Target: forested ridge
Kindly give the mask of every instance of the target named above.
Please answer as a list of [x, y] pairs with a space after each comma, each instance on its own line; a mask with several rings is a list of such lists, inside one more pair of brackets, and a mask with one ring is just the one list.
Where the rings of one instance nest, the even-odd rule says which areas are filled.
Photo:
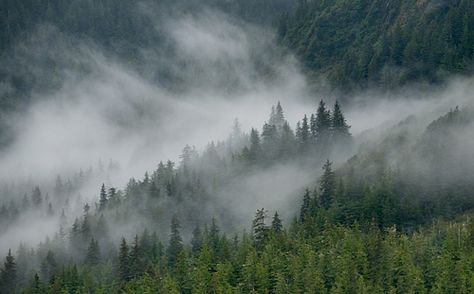
[[394, 88], [415, 81], [435, 83], [442, 81], [451, 74], [472, 74], [474, 47], [474, 4], [473, 0], [447, 1], [394, 1], [382, 0], [372, 1], [362, 0], [360, 1], [301, 1], [297, 9], [287, 17], [282, 18], [279, 27], [279, 35], [281, 42], [296, 53], [305, 67], [315, 75], [323, 73], [333, 85], [346, 90], [376, 87]]
[[[393, 127], [392, 133], [375, 146], [367, 147], [335, 170], [330, 159], [335, 149], [341, 157], [353, 140], [339, 102], [330, 110], [322, 100], [315, 113], [302, 119], [293, 131], [286, 120], [280, 103], [273, 107], [269, 118], [260, 131], [252, 129], [248, 135], [241, 131], [237, 120], [227, 142], [211, 143], [201, 155], [193, 147], [185, 146], [178, 167], [173, 162], [159, 163], [158, 169], [139, 180], [131, 179], [124, 189], [102, 186], [95, 203], [86, 203], [81, 216], [69, 221], [65, 214], [73, 198], [75, 185], [93, 175], [93, 171], [81, 173], [74, 179], [57, 178], [52, 191], [46, 192], [37, 187], [20, 202], [13, 200], [1, 208], [2, 223], [7, 225], [23, 214], [34, 212], [61, 220], [58, 232], [33, 249], [21, 246], [8, 252], [0, 276], [1, 293], [154, 293], [232, 293], [236, 292], [281, 293], [298, 293], [303, 291], [329, 293], [469, 293], [473, 291], [472, 248], [473, 225], [469, 212], [474, 204], [469, 192], [473, 188], [468, 176], [450, 178], [440, 170], [439, 175], [433, 172], [441, 167], [449, 170], [447, 163], [457, 164], [456, 139], [472, 121], [472, 110], [455, 108], [427, 126], [417, 140], [411, 141], [403, 130], [412, 118]], [[280, 212], [257, 207], [253, 220], [247, 220], [249, 230], [229, 232], [224, 222], [232, 215], [213, 215], [206, 211], [206, 201], [218, 201], [214, 194], [231, 178], [235, 179], [258, 168], [269, 173], [276, 164], [287, 161], [309, 161], [322, 168], [321, 176], [291, 203], [300, 209], [296, 215], [283, 219]], [[436, 156], [439, 160], [426, 167], [429, 171], [402, 164], [392, 165], [389, 154], [394, 150], [409, 157], [403, 163], [421, 162], [416, 149], [423, 150], [422, 156]], [[125, 233], [119, 228], [134, 220], [134, 215], [140, 215], [148, 222], [130, 236], [117, 238]], [[452, 149], [443, 149], [443, 141], [449, 137]]]

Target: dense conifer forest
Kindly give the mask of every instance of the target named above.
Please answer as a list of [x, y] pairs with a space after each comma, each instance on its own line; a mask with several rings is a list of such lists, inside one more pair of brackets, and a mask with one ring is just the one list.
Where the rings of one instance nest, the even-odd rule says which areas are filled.
[[21, 293], [450, 293], [474, 293], [474, 81], [474, 2], [470, 0], [384, 1], [302, 0], [113, 1], [109, 0], [25, 1], [0, 0], [0, 294]]
[[474, 51], [474, 4], [471, 0], [459, 1], [363, 1], [301, 1], [296, 11], [281, 20], [279, 27], [279, 36], [284, 44], [295, 51], [309, 70], [315, 73], [324, 73], [333, 85], [348, 89], [372, 86], [396, 87], [414, 81], [440, 82], [453, 73], [472, 73], [472, 63]]

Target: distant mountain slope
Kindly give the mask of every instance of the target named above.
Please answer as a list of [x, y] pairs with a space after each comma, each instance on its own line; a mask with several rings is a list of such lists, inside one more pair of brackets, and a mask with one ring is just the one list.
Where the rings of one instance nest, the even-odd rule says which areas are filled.
[[473, 69], [474, 35], [474, 0], [454, 0], [450, 1], [438, 0], [411, 1], [371, 0], [334, 0], [328, 1], [316, 0], [314, 1], [302, 1], [294, 14], [282, 19], [279, 28], [279, 36], [282, 43], [295, 52], [310, 72], [324, 74], [333, 85], [343, 88], [363, 88], [373, 84], [394, 87], [412, 81], [422, 81], [437, 82], [450, 73], [470, 73]]

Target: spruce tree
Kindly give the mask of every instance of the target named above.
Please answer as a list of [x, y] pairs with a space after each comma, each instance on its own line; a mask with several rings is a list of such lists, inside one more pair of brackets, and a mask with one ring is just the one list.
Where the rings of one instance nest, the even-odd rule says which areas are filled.
[[310, 214], [311, 208], [311, 200], [310, 193], [309, 189], [306, 189], [303, 198], [303, 202], [300, 211], [300, 220], [301, 222], [305, 222], [305, 221]]
[[252, 128], [250, 135], [250, 144], [248, 156], [249, 156], [248, 160], [253, 163], [255, 163], [258, 161], [261, 154], [261, 148], [260, 137], [258, 131]]
[[168, 262], [168, 266], [172, 268], [174, 267], [179, 253], [183, 251], [183, 247], [182, 240], [180, 233], [180, 226], [179, 221], [176, 215], [173, 215], [171, 222], [171, 230], [169, 244], [167, 250]]
[[0, 273], [0, 293], [13, 293], [15, 290], [17, 282], [17, 268], [14, 257], [11, 253], [11, 250], [9, 250], [7, 255], [5, 259], [4, 266]]
[[211, 248], [214, 257], [218, 257], [219, 255], [219, 244], [220, 238], [219, 231], [220, 231], [215, 218], [213, 217], [211, 221], [211, 225], [209, 231], [209, 241], [208, 239], [210, 250]]
[[285, 122], [282, 127], [281, 130], [279, 146], [279, 157], [284, 159], [288, 158], [292, 158], [296, 151], [296, 147], [295, 149], [296, 143], [295, 136], [288, 122]]
[[85, 259], [85, 263], [89, 265], [98, 265], [101, 259], [100, 254], [100, 249], [98, 241], [93, 238], [92, 238], [89, 244], [86, 257]]
[[310, 119], [310, 128], [311, 138], [314, 143], [316, 141], [317, 133], [317, 123], [316, 116], [313, 114], [311, 114]]
[[101, 190], [100, 193], [99, 206], [99, 210], [102, 211], [106, 208], [108, 200], [107, 196], [106, 187], [105, 189], [105, 184], [102, 184]]
[[199, 254], [197, 253], [201, 250], [203, 241], [202, 236], [201, 228], [200, 228], [199, 224], [196, 224], [192, 234], [192, 238], [191, 242], [192, 250], [193, 254]]
[[266, 224], [265, 225], [265, 220], [267, 216], [267, 213], [264, 208], [257, 210], [255, 217], [252, 223], [253, 237], [254, 244], [258, 251], [259, 250], [263, 249], [264, 244], [265, 244], [268, 232], [268, 228]]
[[305, 114], [304, 117], [302, 121], [301, 126], [299, 133], [299, 138], [300, 151], [304, 152], [308, 151], [310, 144], [310, 130], [307, 116]]
[[335, 192], [335, 176], [333, 171], [331, 167], [332, 163], [328, 160], [327, 160], [323, 167], [323, 174], [320, 181], [320, 193], [319, 197], [320, 202], [320, 206], [325, 209], [328, 209], [331, 205], [333, 201]]
[[42, 195], [40, 190], [38, 186], [36, 186], [33, 191], [32, 196], [31, 195], [33, 205], [37, 207], [41, 205], [42, 201]]
[[280, 102], [278, 102], [276, 107], [272, 107], [271, 116], [270, 114], [269, 124], [274, 126], [278, 129], [280, 129], [283, 125], [285, 122], [284, 112]]
[[330, 137], [331, 121], [331, 116], [330, 111], [326, 109], [326, 104], [321, 100], [318, 107], [316, 117], [315, 126], [316, 144], [319, 152], [324, 155], [327, 151], [328, 146]]
[[118, 274], [121, 281], [128, 281], [130, 278], [130, 263], [129, 248], [128, 246], [125, 238], [122, 238], [119, 251], [118, 262]]
[[144, 261], [144, 253], [143, 249], [140, 245], [138, 235], [135, 235], [133, 246], [131, 247], [130, 254], [130, 274], [133, 278], [134, 277], [140, 276], [143, 272], [145, 266]]
[[279, 234], [282, 232], [283, 228], [282, 222], [278, 214], [278, 212], [275, 212], [275, 213], [272, 220], [271, 228], [273, 233], [275, 234]]
[[262, 155], [264, 155], [267, 160], [272, 160], [276, 158], [278, 150], [278, 138], [277, 127], [274, 125], [265, 123], [263, 127], [262, 136], [262, 142], [261, 146], [262, 150]]
[[348, 144], [351, 137], [351, 135], [349, 131], [350, 126], [347, 123], [341, 109], [338, 101], [336, 101], [334, 107], [332, 118], [332, 137], [335, 144]]

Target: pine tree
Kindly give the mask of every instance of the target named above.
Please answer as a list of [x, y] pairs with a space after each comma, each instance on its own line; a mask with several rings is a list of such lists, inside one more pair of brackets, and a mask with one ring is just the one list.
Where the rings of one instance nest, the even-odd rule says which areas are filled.
[[209, 230], [209, 234], [208, 238], [209, 246], [211, 250], [214, 257], [217, 258], [219, 257], [219, 244], [220, 238], [219, 231], [220, 231], [215, 218], [213, 217], [211, 221], [211, 225]]
[[331, 205], [333, 201], [335, 192], [335, 176], [333, 171], [331, 167], [332, 163], [328, 160], [327, 160], [323, 167], [323, 175], [320, 181], [320, 190], [319, 201], [322, 208], [328, 209]]
[[136, 235], [134, 241], [133, 245], [130, 251], [130, 274], [132, 277], [136, 277], [142, 275], [144, 270], [145, 265], [144, 262], [144, 253], [143, 249], [140, 245], [139, 238], [138, 240], [138, 235]]
[[89, 241], [91, 237], [91, 229], [90, 225], [89, 216], [88, 214], [85, 214], [82, 221], [80, 229], [82, 241], [86, 243], [84, 243], [84, 247]]
[[180, 226], [179, 221], [176, 215], [173, 215], [171, 222], [171, 231], [170, 236], [169, 245], [167, 249], [168, 262], [168, 266], [172, 268], [175, 266], [176, 260], [179, 253], [183, 251], [183, 247], [182, 240], [179, 229], [180, 229]]
[[282, 232], [283, 228], [282, 222], [278, 214], [278, 212], [275, 212], [275, 213], [272, 220], [271, 228], [273, 233], [275, 234], [279, 234]]
[[39, 275], [36, 273], [35, 273], [33, 281], [31, 288], [31, 293], [34, 294], [41, 294], [45, 293], [45, 289], [46, 290], [43, 284], [40, 279]]
[[281, 130], [279, 146], [279, 157], [282, 158], [292, 158], [295, 153], [296, 149], [295, 150], [296, 143], [295, 136], [288, 122], [285, 122], [282, 127]]
[[181, 166], [186, 170], [189, 168], [192, 162], [192, 161], [196, 156], [196, 152], [195, 148], [188, 145], [187, 145], [183, 148], [182, 153], [179, 157], [181, 160]]
[[350, 126], [348, 126], [341, 109], [338, 101], [336, 101], [334, 107], [332, 119], [332, 138], [334, 143], [337, 144], [348, 144], [351, 137], [351, 135], [349, 131]]
[[102, 211], [106, 208], [108, 200], [107, 196], [106, 187], [105, 189], [105, 184], [102, 184], [101, 190], [100, 193], [99, 206], [99, 210]]
[[300, 129], [298, 133], [299, 134], [298, 138], [300, 151], [305, 152], [309, 150], [310, 142], [310, 132], [308, 120], [307, 116], [305, 115], [300, 126]]
[[248, 156], [249, 156], [248, 160], [253, 163], [257, 162], [261, 154], [261, 148], [260, 137], [258, 131], [252, 128], [250, 135], [250, 144]]
[[98, 265], [101, 259], [100, 253], [100, 249], [98, 241], [93, 238], [92, 238], [89, 244], [86, 257], [85, 259], [85, 263], [89, 265]]
[[58, 264], [55, 257], [53, 252], [49, 249], [45, 257], [41, 264], [41, 269], [42, 279], [46, 281], [51, 280], [54, 278], [57, 273], [58, 269]]
[[316, 142], [318, 150], [324, 155], [327, 151], [328, 146], [330, 137], [331, 121], [331, 116], [330, 111], [326, 109], [326, 104], [321, 100], [318, 107], [317, 111], [315, 124], [316, 136]]
[[37, 207], [41, 205], [42, 201], [42, 195], [40, 190], [38, 186], [36, 186], [33, 191], [32, 196], [31, 195], [33, 205]]
[[0, 273], [0, 292], [3, 293], [13, 293], [16, 287], [17, 281], [17, 268], [14, 257], [11, 253], [11, 250], [9, 250], [7, 255], [5, 259], [4, 266]]
[[310, 119], [310, 128], [311, 138], [313, 142], [315, 142], [317, 137], [317, 123], [316, 116], [313, 114], [311, 114]]
[[277, 127], [274, 125], [265, 123], [263, 127], [262, 136], [262, 148], [262, 155], [264, 155], [267, 160], [272, 160], [276, 158], [278, 150], [278, 138]]
[[300, 211], [300, 220], [301, 222], [305, 222], [306, 220], [310, 215], [311, 209], [311, 200], [310, 193], [309, 189], [306, 189], [303, 198], [303, 202]]
[[121, 281], [127, 281], [131, 278], [130, 273], [130, 262], [129, 249], [126, 241], [125, 238], [122, 238], [119, 251], [118, 262], [118, 274]]
[[201, 250], [203, 242], [201, 229], [200, 228], [199, 224], [196, 224], [196, 225], [193, 231], [191, 243], [192, 249], [193, 254], [196, 254]]
[[267, 213], [264, 208], [257, 210], [255, 217], [252, 223], [253, 237], [254, 244], [257, 249], [258, 250], [264, 249], [263, 248], [264, 244], [265, 244], [268, 233], [268, 228], [266, 224], [265, 225], [265, 220], [267, 216]]
[[284, 112], [280, 102], [278, 102], [276, 107], [272, 107], [271, 116], [270, 114], [269, 124], [274, 126], [278, 129], [280, 129], [283, 125], [285, 122]]
[[114, 187], [110, 187], [108, 191], [108, 197], [107, 195], [108, 201], [109, 202], [113, 204], [111, 205], [116, 205], [117, 200], [118, 202], [117, 195], [117, 191]]

